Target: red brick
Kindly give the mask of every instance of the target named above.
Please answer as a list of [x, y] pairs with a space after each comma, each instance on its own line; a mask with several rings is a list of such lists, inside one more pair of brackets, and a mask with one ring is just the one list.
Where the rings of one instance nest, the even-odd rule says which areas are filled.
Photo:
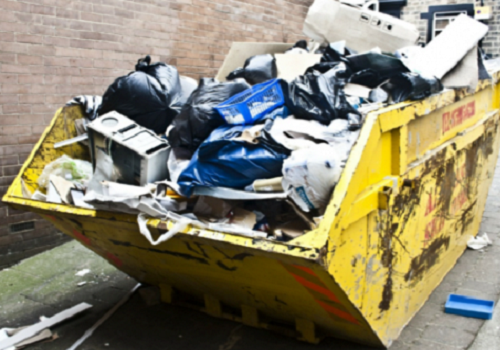
[[[31, 114], [28, 115], [22, 115], [18, 117], [18, 123], [21, 125], [46, 125], [43, 115]], [[40, 105], [30, 105], [33, 109], [33, 113], [36, 113], [37, 109], [37, 106], [42, 106]]]
[[45, 131], [46, 127], [47, 126], [36, 125], [34, 126], [32, 126], [32, 133], [36, 135], [39, 135]]
[[89, 31], [93, 30], [92, 29], [92, 24], [87, 22], [79, 21], [75, 21], [71, 23], [70, 28], [74, 30]]
[[82, 48], [93, 48], [93, 42], [88, 40], [71, 39], [70, 45], [71, 47]]
[[27, 12], [29, 11], [29, 4], [8, 0], [1, 0], [0, 3], [0, 8], [2, 8], [8, 10], [18, 11]]
[[45, 104], [33, 104], [35, 105], [31, 105], [32, 109], [32, 113], [36, 114], [43, 113], [48, 113], [52, 112], [56, 110], [58, 106], [53, 106]]
[[11, 104], [18, 103], [19, 100], [18, 95], [14, 95], [0, 94], [0, 104], [7, 103], [7, 104]]
[[0, 74], [0, 83], [17, 84], [18, 80], [18, 75], [16, 74]]
[[10, 32], [0, 32], [0, 41], [5, 42], [13, 42], [14, 40], [14, 33]]
[[2, 167], [3, 172], [3, 176], [14, 176], [18, 174], [21, 167], [21, 165], [17, 165], [15, 166], [8, 166]]
[[[18, 163], [18, 159], [17, 155], [13, 156], [9, 156], [4, 158], [0, 158], [0, 166], [17, 165]], [[1, 141], [2, 137], [0, 137], [0, 143], [1, 145]], [[0, 185], [0, 186], [4, 186], [2, 185]]]
[[94, 22], [102, 22], [102, 15], [93, 13], [85, 12], [81, 12], [80, 15], [81, 20], [85, 21]]
[[65, 57], [44, 57], [44, 65], [49, 66], [70, 66], [70, 59]]
[[[29, 93], [29, 85], [24, 85], [6, 84], [2, 84], [1, 87], [2, 94], [25, 94]], [[4, 66], [2, 66], [3, 70]]]
[[31, 13], [35, 13], [47, 15], [55, 15], [55, 8], [46, 6], [33, 5], [34, 4], [30, 5], [30, 11]]
[[[18, 137], [18, 143], [21, 144], [34, 144], [38, 142], [40, 138], [39, 136], [34, 135], [31, 135], [27, 136], [22, 136]], [[17, 162], [17, 156], [16, 158], [16, 164]]]
[[43, 36], [39, 35], [26, 34], [22, 34], [16, 33], [15, 39], [17, 42], [32, 43], [38, 44], [43, 43]]
[[18, 79], [20, 84], [43, 84], [44, 80], [44, 79], [43, 75], [19, 75]]
[[2, 108], [3, 114], [12, 114], [27, 113], [31, 113], [31, 106], [29, 105], [21, 105], [18, 104], [14, 105], [3, 105]]
[[22, 235], [10, 234], [12, 235], [8, 235], [2, 236], [0, 238], [0, 246], [9, 245], [13, 244], [13, 243], [22, 241], [23, 239]]
[[44, 62], [43, 61], [42, 57], [38, 56], [37, 56], [17, 55], [18, 64], [29, 65], [40, 65]]
[[0, 136], [19, 135], [25, 135], [33, 133], [30, 126], [3, 126], [1, 127], [0, 128]]
[[19, 103], [27, 104], [44, 103], [45, 101], [45, 96], [41, 95], [19, 95]]
[[[14, 145], [18, 144], [18, 138], [15, 136], [0, 136], [0, 144], [1, 146], [8, 145]], [[4, 164], [0, 162], [0, 165], [6, 165], [8, 164]], [[15, 117], [16, 122], [17, 121], [17, 117]], [[8, 124], [4, 124], [2, 125], [6, 125]], [[17, 162], [13, 164], [17, 164]], [[1, 118], [4, 119], [4, 117]]]
[[[68, 47], [72, 46], [70, 45], [72, 40], [69, 38], [58, 37], [50, 36], [44, 36], [44, 44], [60, 47]], [[53, 55], [53, 50], [50, 50], [48, 54], [49, 55]]]
[[56, 9], [56, 17], [61, 17], [71, 19], [79, 19], [79, 15], [78, 11], [64, 9], [64, 8], [59, 7], [57, 8]]

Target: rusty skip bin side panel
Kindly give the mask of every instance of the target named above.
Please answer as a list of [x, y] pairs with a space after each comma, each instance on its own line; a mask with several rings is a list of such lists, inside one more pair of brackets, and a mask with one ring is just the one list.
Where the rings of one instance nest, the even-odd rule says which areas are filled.
[[[402, 329], [425, 302], [430, 294], [454, 265], [466, 247], [467, 240], [478, 233], [489, 187], [494, 173], [500, 144], [497, 86], [495, 90], [488, 88], [419, 116], [417, 107], [408, 109], [414, 114], [411, 118], [406, 107], [392, 112], [393, 121], [383, 120], [385, 115], [371, 116], [375, 126], [379, 121], [380, 128], [373, 128], [362, 155], [354, 170], [343, 202], [331, 227], [327, 258], [327, 265], [330, 273], [367, 320], [386, 346], [398, 337]], [[414, 139], [417, 133], [423, 135], [417, 147]], [[366, 177], [375, 179], [366, 187]]]
[[[447, 91], [423, 101], [394, 105], [368, 115], [322, 221], [317, 229], [286, 243], [245, 237], [189, 227], [166, 242], [153, 246], [140, 234], [135, 216], [35, 201], [24, 197], [23, 192], [36, 191], [38, 178], [45, 165], [66, 153], [73, 158], [90, 159], [87, 148], [78, 143], [61, 149], [53, 149], [53, 143], [75, 136], [73, 121], [82, 116], [77, 107], [60, 109], [2, 200], [17, 209], [34, 211], [52, 222], [55, 226], [139, 281], [160, 286], [164, 302], [175, 302], [182, 295], [189, 295], [201, 310], [216, 317], [225, 317], [251, 326], [283, 331], [282, 323], [291, 325], [286, 334], [315, 343], [323, 336], [333, 336], [375, 346], [389, 346], [452, 267], [465, 248], [468, 237], [477, 233], [496, 162], [500, 142], [498, 109], [500, 104], [498, 85], [485, 80], [473, 95], [458, 91]], [[150, 220], [147, 224], [156, 237], [173, 226], [172, 222]]]

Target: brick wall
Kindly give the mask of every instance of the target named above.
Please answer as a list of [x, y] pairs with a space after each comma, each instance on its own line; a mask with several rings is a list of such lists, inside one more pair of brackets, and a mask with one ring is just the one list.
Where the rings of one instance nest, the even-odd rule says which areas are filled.
[[[425, 39], [427, 35], [427, 20], [420, 20], [420, 13], [427, 12], [429, 6], [452, 4], [471, 3], [480, 5], [480, 1], [468, 0], [407, 0], [408, 5], [402, 9], [401, 19], [415, 24], [421, 33], [421, 37]], [[486, 53], [490, 54], [494, 57], [500, 56], [500, 0], [484, 0], [484, 6], [490, 6], [493, 10], [493, 18], [485, 23], [487, 23], [489, 27], [489, 31], [486, 37], [483, 41], [483, 48]]]
[[[0, 0], [0, 198], [4, 194], [56, 109], [76, 94], [102, 94], [115, 78], [131, 71], [139, 57], [150, 54], [154, 61], [160, 60], [178, 67], [180, 73], [196, 78], [215, 75], [232, 41], [261, 41], [294, 42], [300, 38], [303, 19], [312, 0], [140, 0], [134, 1], [112, 0], [73, 1], [67, 0], [36, 0], [16, 1]], [[19, 212], [0, 204], [0, 268], [61, 242], [65, 238], [50, 225], [31, 213]], [[33, 221], [34, 228], [20, 227], [21, 231], [11, 232], [15, 224]]]

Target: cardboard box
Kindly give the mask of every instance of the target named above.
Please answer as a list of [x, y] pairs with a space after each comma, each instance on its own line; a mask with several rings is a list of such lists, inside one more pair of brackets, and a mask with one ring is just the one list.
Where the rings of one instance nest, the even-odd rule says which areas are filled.
[[273, 54], [276, 60], [278, 74], [278, 78], [281, 78], [290, 81], [305, 73], [306, 69], [315, 64], [320, 62], [322, 54], [283, 54], [286, 50], [294, 45], [290, 43], [260, 43], [234, 42], [219, 71], [216, 78], [220, 81], [226, 81], [226, 76], [235, 69], [243, 66], [247, 58], [257, 55], [264, 54]]

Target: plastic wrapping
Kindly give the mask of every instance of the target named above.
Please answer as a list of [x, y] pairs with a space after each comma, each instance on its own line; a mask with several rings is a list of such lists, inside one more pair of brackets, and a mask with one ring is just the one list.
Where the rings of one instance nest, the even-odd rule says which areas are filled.
[[160, 62], [154, 64], [150, 64], [150, 56], [140, 60], [136, 66], [136, 71], [115, 80], [113, 84], [109, 86], [103, 96], [102, 104], [99, 113], [101, 115], [115, 110], [133, 120], [138, 124], [152, 130], [158, 134], [164, 133], [174, 118], [179, 112], [182, 105], [182, 90], [178, 73], [176, 68]]
[[297, 150], [292, 152], [291, 156], [283, 162], [283, 187], [289, 194], [292, 199], [303, 211], [308, 212], [312, 210], [318, 210], [322, 211], [327, 205], [333, 189], [339, 180], [343, 166], [343, 160], [335, 148], [327, 144], [319, 144], [311, 147]]
[[46, 165], [38, 179], [38, 185], [43, 188], [47, 188], [49, 185], [49, 181], [50, 175], [56, 175], [61, 177], [74, 183], [79, 183], [85, 186], [92, 177], [93, 170], [91, 162], [69, 158], [66, 154], [61, 157]]
[[252, 86], [251, 88], [231, 97], [231, 98], [215, 107], [221, 116], [228, 124], [239, 125], [243, 124], [248, 125], [256, 123], [277, 108], [283, 106], [284, 102], [283, 92], [278, 79], [274, 79], [263, 83]]
[[100, 108], [102, 103], [102, 96], [83, 95], [79, 95], [81, 96], [76, 96], [71, 100], [66, 103], [66, 106], [77, 105], [81, 106], [85, 116], [87, 118], [90, 120], [96, 119]]
[[191, 95], [187, 102], [183, 107], [180, 113], [172, 122], [173, 127], [169, 130], [168, 137], [169, 142], [172, 147], [182, 147], [194, 152], [198, 147], [210, 134], [216, 128], [224, 124], [224, 120], [215, 109], [214, 107], [230, 98], [230, 97], [251, 87], [241, 79], [233, 82], [220, 83], [214, 79], [205, 78], [200, 80], [199, 86]]
[[328, 70], [324, 75], [317, 72], [310, 73], [300, 76], [290, 83], [282, 82], [282, 86], [285, 97], [285, 104], [289, 110], [295, 117], [299, 119], [316, 120], [323, 124], [328, 125], [333, 119], [346, 119], [353, 120], [354, 124], [359, 123], [360, 117], [359, 113], [347, 102], [343, 89], [345, 82], [344, 77], [347, 71], [347, 67], [342, 63], [337, 66], [333, 69]]
[[182, 195], [190, 196], [195, 186], [218, 186], [243, 189], [258, 179], [274, 178], [280, 176], [284, 159], [291, 153], [280, 145], [259, 136], [259, 130], [263, 125], [256, 126], [222, 126], [213, 131], [208, 139], [202, 143], [193, 156], [188, 166], [179, 176], [178, 182]]
[[374, 88], [393, 76], [403, 73], [408, 73], [409, 69], [404, 65], [400, 59], [386, 55], [369, 52], [364, 54], [354, 55], [347, 57], [348, 65], [353, 70], [353, 75], [350, 77], [349, 82]]
[[439, 79], [435, 78], [436, 77], [427, 78], [415, 73], [401, 73], [401, 74], [394, 76], [385, 84], [381, 87], [389, 94], [391, 103], [397, 103], [409, 100], [420, 100], [443, 90], [443, 87]]
[[198, 82], [194, 79], [190, 77], [184, 76], [180, 76], [181, 91], [182, 91], [180, 98], [182, 105], [184, 105], [188, 100], [191, 95], [196, 89], [198, 86]]
[[233, 80], [237, 78], [244, 78], [249, 84], [253, 85], [258, 84], [277, 77], [277, 72], [276, 61], [272, 54], [264, 54], [250, 57], [246, 60], [243, 68], [239, 68], [230, 73], [226, 78], [228, 80]]
[[285, 51], [285, 54], [308, 54], [309, 50], [307, 46], [308, 46], [307, 41], [305, 40], [298, 40], [294, 45], [294, 46], [289, 49]]

